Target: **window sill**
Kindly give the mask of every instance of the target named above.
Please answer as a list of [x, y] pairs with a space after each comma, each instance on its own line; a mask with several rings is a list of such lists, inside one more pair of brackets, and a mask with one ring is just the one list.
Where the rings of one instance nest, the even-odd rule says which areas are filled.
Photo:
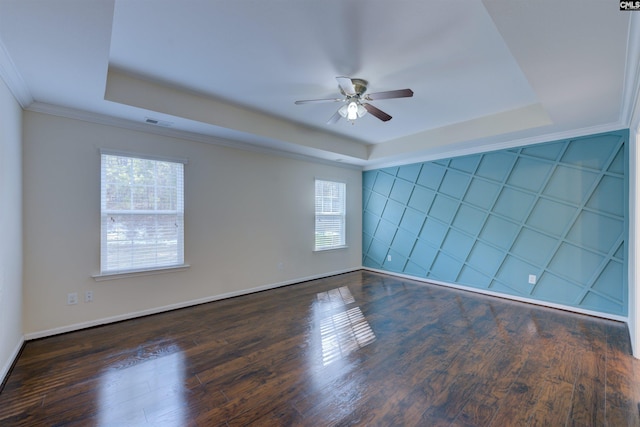
[[95, 281], [100, 282], [98, 281], [116, 280], [124, 278], [161, 274], [180, 271], [190, 268], [190, 265], [186, 264], [179, 265], [149, 269], [132, 270], [116, 272], [110, 272], [97, 274], [91, 276]]
[[335, 250], [344, 249], [348, 249], [348, 246], [344, 245], [342, 246], [337, 246], [319, 249], [314, 249], [313, 252], [325, 252]]

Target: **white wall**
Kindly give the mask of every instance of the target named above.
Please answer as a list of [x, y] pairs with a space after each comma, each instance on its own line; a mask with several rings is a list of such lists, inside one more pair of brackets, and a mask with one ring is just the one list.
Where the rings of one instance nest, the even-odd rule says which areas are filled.
[[[239, 150], [32, 112], [24, 112], [24, 308], [25, 314], [24, 327], [27, 339], [95, 324], [246, 291], [359, 268], [361, 263], [361, 172], [357, 170]], [[100, 202], [100, 148], [105, 148], [189, 159], [185, 172], [185, 262], [192, 267], [185, 271], [99, 282], [90, 277], [99, 272]], [[348, 249], [314, 253], [314, 177], [339, 180], [347, 183]], [[80, 292], [80, 304], [70, 306], [65, 303], [68, 292]], [[94, 302], [81, 302], [85, 290], [93, 290]]]
[[23, 342], [22, 319], [22, 165], [21, 157], [22, 119], [22, 110], [2, 80], [0, 78], [0, 228], [1, 232], [0, 245], [0, 382], [4, 379]]
[[628, 290], [629, 288], [628, 326], [633, 354], [636, 358], [640, 358], [640, 328], [638, 324], [640, 313], [640, 294], [637, 287], [639, 282], [638, 277], [639, 270], [637, 266], [638, 250], [638, 216], [640, 213], [640, 198], [638, 197], [637, 190], [640, 186], [638, 181], [640, 177], [637, 169], [640, 162], [638, 146], [638, 130], [631, 127], [629, 139], [629, 222], [628, 265]]

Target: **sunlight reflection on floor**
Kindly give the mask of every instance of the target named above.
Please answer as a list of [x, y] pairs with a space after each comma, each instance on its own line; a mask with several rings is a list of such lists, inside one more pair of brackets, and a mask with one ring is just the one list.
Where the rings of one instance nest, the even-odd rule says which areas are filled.
[[184, 385], [184, 356], [180, 351], [169, 355], [146, 360], [134, 360], [131, 366], [120, 368], [113, 368], [102, 377], [99, 395], [100, 415], [99, 425], [105, 426], [145, 424], [161, 422], [163, 426], [181, 426], [185, 424], [188, 415], [185, 411], [183, 391]]
[[347, 355], [354, 351], [367, 345], [373, 342], [376, 338], [370, 326], [359, 307], [355, 307], [350, 310], [333, 315], [322, 320], [320, 326], [321, 332], [323, 364], [326, 366], [334, 361]]
[[[320, 332], [322, 347], [322, 359], [325, 366], [348, 355], [354, 351], [375, 341], [376, 337], [364, 315], [358, 306], [345, 310], [347, 305], [355, 303], [355, 300], [347, 286], [343, 286], [326, 292], [318, 293], [317, 298], [320, 303], [320, 308], [327, 313], [320, 319]], [[337, 313], [333, 313], [337, 309], [344, 309]]]

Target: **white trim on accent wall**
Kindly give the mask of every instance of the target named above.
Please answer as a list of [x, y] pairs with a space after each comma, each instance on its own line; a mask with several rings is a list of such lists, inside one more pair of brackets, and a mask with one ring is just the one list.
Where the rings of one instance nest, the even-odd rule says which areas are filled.
[[426, 278], [422, 278], [394, 272], [366, 267], [363, 266], [362, 269], [374, 272], [398, 277], [424, 283], [436, 285], [479, 294], [531, 304], [539, 306], [577, 313], [626, 323], [628, 319], [627, 317], [604, 313], [567, 306], [560, 304], [531, 299], [474, 288]]

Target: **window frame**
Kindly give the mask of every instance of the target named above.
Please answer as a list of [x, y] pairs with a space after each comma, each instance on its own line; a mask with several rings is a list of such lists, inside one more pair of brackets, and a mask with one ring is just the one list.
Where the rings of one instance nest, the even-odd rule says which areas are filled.
[[[160, 273], [185, 269], [190, 266], [184, 262], [184, 246], [185, 234], [184, 223], [185, 165], [189, 162], [185, 159], [171, 158], [128, 152], [100, 149], [100, 156], [100, 273], [92, 276], [96, 281], [125, 277]], [[149, 160], [155, 162], [166, 162], [180, 165], [176, 181], [176, 208], [167, 210], [156, 209], [157, 205], [153, 209], [141, 211], [140, 214], [155, 215], [175, 214], [178, 219], [178, 226], [180, 230], [177, 234], [177, 242], [176, 263], [158, 264], [151, 263], [146, 265], [129, 268], [107, 269], [107, 247], [108, 241], [107, 236], [106, 217], [120, 211], [124, 214], [133, 213], [133, 209], [106, 209], [105, 189], [107, 184], [105, 175], [106, 169], [104, 163], [107, 155], [138, 160]], [[157, 181], [152, 186], [158, 186]]]
[[[314, 181], [314, 252], [322, 252], [331, 250], [347, 248], [347, 183], [333, 179], [315, 178]], [[318, 212], [318, 199], [319, 195], [317, 190], [319, 182], [324, 183], [337, 184], [341, 186], [341, 199], [342, 210], [339, 212]], [[320, 216], [325, 217], [337, 216], [341, 218], [340, 225], [340, 241], [338, 244], [318, 246], [318, 234], [319, 230], [318, 225], [318, 220]], [[324, 194], [322, 197], [325, 198]]]

